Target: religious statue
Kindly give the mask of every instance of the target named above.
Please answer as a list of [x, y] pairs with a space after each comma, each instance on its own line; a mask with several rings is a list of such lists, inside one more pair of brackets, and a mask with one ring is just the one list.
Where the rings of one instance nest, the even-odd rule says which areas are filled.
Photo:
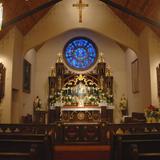
[[78, 106], [80, 107], [84, 107], [84, 99], [87, 93], [87, 90], [85, 85], [81, 82], [77, 85], [76, 90], [76, 91], [78, 98]]
[[107, 102], [107, 103], [111, 105], [112, 103], [113, 105], [113, 95], [110, 88], [107, 88], [106, 94]]
[[84, 96], [85, 95], [87, 91], [86, 92], [86, 88], [84, 84], [80, 82], [77, 87], [78, 91], [77, 90], [78, 96]]
[[103, 76], [101, 76], [100, 81], [100, 89], [104, 90], [103, 89], [104, 81]]
[[51, 67], [51, 71], [50, 75], [51, 77], [55, 77], [56, 76], [55, 69], [54, 67]]
[[121, 99], [120, 100], [120, 104], [119, 105], [121, 110], [128, 108], [127, 107], [127, 98], [124, 96], [126, 95], [122, 95]]
[[127, 99], [124, 94], [123, 94], [120, 100], [120, 102], [119, 106], [122, 113], [122, 115], [127, 115], [127, 111], [128, 103]]
[[104, 61], [104, 53], [102, 52], [101, 51], [99, 59], [99, 63], [105, 62]]
[[40, 110], [41, 108], [41, 104], [42, 104], [40, 99], [39, 96], [37, 96], [34, 101], [33, 104], [34, 110]]
[[62, 78], [60, 76], [58, 79], [58, 89], [60, 90], [62, 87]]
[[112, 76], [111, 66], [109, 65], [107, 65], [106, 72], [106, 76], [108, 76], [108, 77]]
[[57, 56], [58, 56], [57, 63], [62, 63], [63, 62], [62, 58], [62, 54], [60, 53], [58, 53]]

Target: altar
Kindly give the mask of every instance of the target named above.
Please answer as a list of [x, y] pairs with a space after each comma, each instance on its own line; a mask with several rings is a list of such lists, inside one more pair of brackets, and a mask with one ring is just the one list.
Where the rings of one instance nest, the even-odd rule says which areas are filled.
[[61, 117], [61, 121], [66, 122], [100, 122], [101, 120], [101, 108], [100, 108], [96, 106], [79, 107], [77, 108], [78, 107], [63, 106], [65, 107], [61, 108], [61, 114], [60, 112]]
[[106, 66], [106, 62], [100, 61], [94, 69], [90, 72], [84, 74], [80, 74], [76, 73], [70, 71], [61, 60], [60, 56], [58, 61], [55, 66], [55, 73], [52, 72], [52, 74], [49, 78], [49, 86], [48, 109], [49, 107], [48, 116], [48, 122], [53, 123], [57, 121], [67, 123], [96, 123], [104, 121], [110, 123], [114, 122], [113, 121], [114, 100], [113, 93], [113, 77], [110, 70]]
[[56, 106], [58, 107], [53, 108], [50, 110], [49, 111], [48, 118], [48, 122], [51, 123], [58, 122], [60, 121], [66, 123], [95, 123], [102, 122], [104, 121], [109, 123], [113, 123], [113, 113], [114, 107], [100, 106], [83, 106], [85, 107], [69, 106], [60, 107]]

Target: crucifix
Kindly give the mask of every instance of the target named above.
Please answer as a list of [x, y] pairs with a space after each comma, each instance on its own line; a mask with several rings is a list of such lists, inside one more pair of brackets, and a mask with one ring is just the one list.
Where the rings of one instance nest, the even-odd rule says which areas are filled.
[[82, 0], [79, 0], [79, 3], [73, 4], [73, 7], [77, 7], [79, 10], [79, 23], [82, 23], [82, 9], [84, 9], [84, 7], [88, 7], [89, 5], [82, 2]]

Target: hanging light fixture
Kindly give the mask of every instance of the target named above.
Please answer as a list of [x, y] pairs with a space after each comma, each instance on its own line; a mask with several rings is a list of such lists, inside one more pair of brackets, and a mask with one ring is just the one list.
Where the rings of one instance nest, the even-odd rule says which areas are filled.
[[3, 13], [3, 7], [1, 2], [0, 5], [0, 31], [2, 26]]

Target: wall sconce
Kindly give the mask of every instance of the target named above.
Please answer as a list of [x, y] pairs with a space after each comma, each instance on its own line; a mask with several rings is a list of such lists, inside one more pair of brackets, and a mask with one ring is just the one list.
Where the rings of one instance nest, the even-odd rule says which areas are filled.
[[0, 5], [0, 31], [2, 27], [3, 14], [3, 6], [1, 2]]

